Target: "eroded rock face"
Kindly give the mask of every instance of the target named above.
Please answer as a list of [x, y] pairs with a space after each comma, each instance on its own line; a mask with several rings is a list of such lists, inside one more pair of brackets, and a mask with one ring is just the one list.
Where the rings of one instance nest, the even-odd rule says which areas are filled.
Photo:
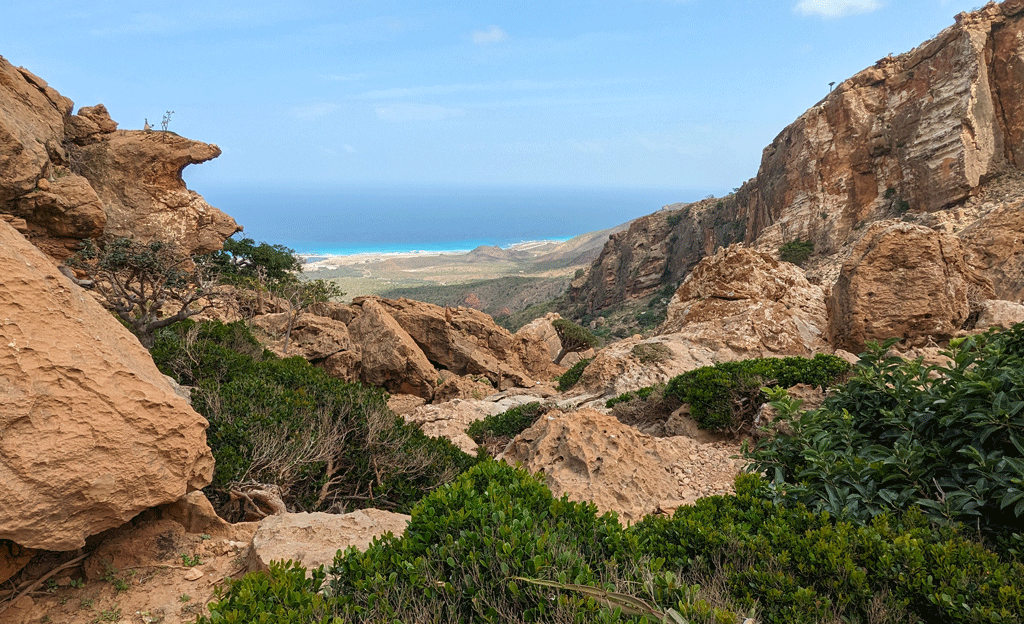
[[751, 357], [767, 355], [808, 355], [826, 347], [822, 334], [826, 326], [825, 296], [821, 287], [809, 283], [801, 270], [794, 265], [776, 260], [766, 253], [734, 245], [723, 249], [701, 261], [679, 288], [668, 306], [666, 322], [658, 330], [659, 334], [681, 333], [692, 342], [714, 350], [728, 349], [739, 355]]
[[338, 550], [344, 550], [351, 546], [366, 551], [374, 538], [390, 533], [400, 536], [405, 530], [411, 516], [374, 509], [364, 509], [341, 515], [317, 512], [313, 513], [292, 513], [269, 516], [261, 521], [252, 540], [252, 548], [250, 552], [250, 570], [267, 570], [271, 561], [295, 560], [310, 571], [321, 565], [330, 566]]
[[547, 484], [557, 497], [567, 493], [572, 500], [593, 501], [601, 512], [616, 511], [622, 523], [634, 523], [657, 510], [660, 501], [678, 498], [678, 483], [667, 469], [671, 462], [660, 453], [656, 440], [620, 423], [614, 417], [592, 410], [584, 409], [572, 413], [550, 412], [512, 441], [502, 457], [509, 463], [519, 462], [531, 472], [543, 471]]
[[900, 223], [892, 225], [878, 224], [871, 227], [857, 244], [843, 268], [828, 300], [829, 316], [828, 327], [829, 341], [833, 346], [855, 352], [862, 352], [867, 340], [881, 341], [891, 338], [912, 339], [929, 335], [939, 340], [953, 336], [966, 322], [971, 311], [970, 293], [975, 292], [979, 300], [991, 298], [991, 285], [967, 264], [965, 251], [956, 237], [913, 224]]
[[360, 347], [359, 378], [369, 384], [383, 387], [392, 393], [411, 394], [427, 398], [432, 397], [438, 373], [414, 340], [376, 299], [367, 298], [354, 305], [359, 311], [348, 326], [351, 338]]
[[61, 551], [84, 546], [85, 538], [123, 523], [144, 509], [176, 500], [188, 491], [204, 487], [212, 479], [213, 459], [205, 440], [206, 421], [171, 389], [142, 345], [101, 306], [61, 274], [47, 258], [5, 222], [0, 222], [0, 381], [0, 500], [0, 537], [27, 547]]
[[518, 360], [512, 334], [494, 323], [491, 317], [479, 311], [463, 307], [447, 308], [403, 298], [396, 300], [380, 299], [379, 303], [413, 339], [430, 361], [458, 375], [484, 375], [500, 390], [510, 387], [532, 385], [532, 381]]
[[219, 249], [223, 240], [241, 228], [229, 217], [206, 203], [199, 195], [187, 189], [180, 175], [184, 167], [219, 156], [220, 148], [163, 132], [119, 131], [103, 104], [82, 108], [77, 115], [72, 115], [73, 103], [26, 69], [14, 67], [0, 56], [0, 212], [25, 219], [29, 239], [53, 258], [65, 259], [78, 249], [83, 239], [104, 235], [131, 236], [147, 241], [156, 238], [174, 242], [190, 253], [202, 253]]
[[561, 350], [561, 342], [552, 322], [562, 317], [556, 313], [549, 313], [544, 316], [533, 320], [516, 331], [514, 335], [516, 353], [526, 370], [537, 379], [552, 379], [564, 373], [567, 368], [572, 366], [582, 359], [594, 357], [593, 348], [583, 352], [568, 353], [563, 357], [561, 365], [556, 365], [552, 362]]

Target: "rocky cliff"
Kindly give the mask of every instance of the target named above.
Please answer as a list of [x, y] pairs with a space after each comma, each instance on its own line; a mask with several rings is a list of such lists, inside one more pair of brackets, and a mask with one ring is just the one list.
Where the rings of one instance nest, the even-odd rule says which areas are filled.
[[677, 284], [698, 261], [719, 247], [738, 241], [776, 253], [783, 244], [800, 239], [812, 241], [817, 260], [829, 259], [831, 269], [820, 271], [819, 279], [831, 282], [867, 223], [888, 219], [919, 220], [938, 229], [954, 230], [963, 239], [970, 263], [986, 275], [1000, 297], [1018, 296], [1022, 289], [1020, 259], [1019, 188], [1010, 197], [985, 195], [1004, 176], [1016, 176], [1024, 164], [1024, 0], [1007, 0], [1001, 4], [991, 3], [976, 12], [957, 15], [955, 24], [909, 53], [887, 57], [837, 85], [833, 91], [786, 128], [765, 148], [758, 174], [728, 197], [672, 207], [635, 222], [629, 231], [612, 237], [587, 275], [573, 283], [570, 298], [592, 312], [624, 300], [648, 295], [666, 283]]
[[223, 240], [241, 229], [232, 218], [213, 207], [186, 186], [180, 174], [186, 166], [207, 161], [221, 154], [217, 146], [189, 140], [170, 132], [120, 130], [103, 105], [82, 108], [73, 115], [73, 103], [28, 70], [14, 66], [0, 56], [0, 213], [41, 249], [59, 261], [78, 250], [81, 240], [106, 235], [170, 239], [192, 254], [218, 250]]

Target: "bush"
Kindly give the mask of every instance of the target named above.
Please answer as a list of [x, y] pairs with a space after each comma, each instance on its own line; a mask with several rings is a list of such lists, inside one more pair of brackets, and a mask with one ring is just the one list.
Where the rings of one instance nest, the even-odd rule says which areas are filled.
[[883, 513], [918, 507], [933, 521], [944, 524], [963, 523], [976, 528], [1004, 552], [1020, 556], [1024, 542], [1020, 531], [1024, 514], [1024, 324], [1007, 331], [992, 331], [964, 339], [946, 352], [953, 360], [948, 366], [925, 366], [921, 360], [910, 362], [886, 355], [890, 343], [870, 346], [858, 365], [854, 376], [818, 410], [799, 413], [791, 400], [779, 400], [780, 415], [790, 422], [793, 433], [766, 440], [750, 455], [757, 469], [766, 471], [772, 480], [772, 496], [780, 502], [798, 501], [841, 518], [864, 522]]
[[[599, 515], [593, 505], [554, 497], [537, 478], [502, 463], [486, 461], [426, 497], [414, 509], [405, 535], [377, 538], [363, 554], [352, 548], [338, 554], [329, 570], [332, 579], [327, 599], [311, 595], [320, 584], [322, 571], [309, 580], [292, 566], [273, 566], [269, 575], [260, 572], [229, 583], [202, 623], [255, 621], [310, 622], [607, 622], [638, 621], [595, 598], [602, 592], [618, 592], [646, 602], [657, 614], [672, 609], [692, 623], [734, 623], [746, 616], [773, 623], [898, 621], [903, 622], [1013, 622], [1024, 606], [1024, 565], [1002, 561], [993, 553], [946, 528], [934, 528], [920, 513], [878, 517], [866, 527], [835, 521], [826, 513], [815, 513], [802, 506], [782, 507], [760, 497], [769, 485], [752, 474], [737, 479], [737, 495], [706, 498], [667, 517], [654, 515], [624, 530], [611, 514]], [[639, 622], [679, 621], [647, 616]], [[522, 579], [540, 580], [544, 587]]]
[[814, 245], [812, 241], [808, 239], [796, 239], [781, 246], [779, 250], [781, 260], [802, 267], [812, 254], [814, 250]]
[[466, 432], [469, 437], [479, 444], [487, 439], [500, 438], [512, 438], [531, 426], [545, 411], [538, 401], [513, 408], [499, 414], [487, 417], [472, 423]]
[[673, 354], [672, 350], [666, 344], [655, 342], [653, 343], [639, 343], [632, 348], [631, 353], [636, 358], [642, 363], [653, 363], [665, 361], [671, 358]]
[[580, 380], [585, 369], [594, 358], [586, 358], [580, 360], [559, 377], [557, 388], [560, 392], [564, 392], [575, 386]]
[[819, 354], [812, 359], [794, 356], [783, 358], [760, 358], [722, 363], [689, 371], [670, 380], [664, 394], [690, 406], [691, 415], [701, 428], [717, 431], [736, 430], [751, 426], [754, 414], [768, 399], [761, 389], [767, 385], [787, 388], [802, 383], [824, 388], [833, 383], [850, 368], [848, 363], [835, 356]]
[[184, 385], [193, 386], [193, 407], [210, 421], [206, 437], [216, 460], [214, 479], [207, 490], [212, 499], [221, 501], [240, 484], [252, 482], [276, 485], [282, 490], [284, 502], [290, 507], [310, 511], [374, 506], [406, 511], [426, 493], [470, 467], [476, 461], [446, 440], [430, 438], [387, 409], [383, 390], [337, 380], [299, 357], [281, 359], [262, 349], [242, 323], [231, 324], [186, 322], [160, 332], [152, 353], [160, 369]]
[[588, 330], [566, 319], [559, 318], [552, 321], [552, 325], [556, 331], [561, 343], [561, 349], [554, 360], [554, 364], [559, 364], [567, 353], [581, 352], [598, 346], [599, 340]]
[[646, 402], [649, 397], [657, 390], [664, 386], [651, 386], [641, 388], [635, 391], [630, 391], [626, 392], [606, 401], [606, 408], [612, 408], [616, 405], [630, 402], [636, 400]]

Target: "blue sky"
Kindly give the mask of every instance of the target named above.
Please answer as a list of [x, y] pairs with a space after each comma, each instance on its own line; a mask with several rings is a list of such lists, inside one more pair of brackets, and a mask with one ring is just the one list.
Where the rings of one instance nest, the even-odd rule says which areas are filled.
[[722, 194], [756, 174], [762, 150], [779, 131], [828, 92], [828, 82], [842, 80], [889, 53], [905, 52], [953, 23], [953, 15], [981, 4], [981, 0], [598, 0], [489, 2], [381, 0], [332, 2], [282, 1], [74, 2], [9, 2], [0, 24], [0, 55], [38, 74], [81, 107], [103, 102], [123, 128], [141, 128], [146, 117], [156, 127], [165, 111], [174, 111], [168, 128], [191, 138], [218, 144], [225, 153], [217, 160], [185, 171], [190, 186], [336, 186], [377, 184], [610, 186], [672, 188]]

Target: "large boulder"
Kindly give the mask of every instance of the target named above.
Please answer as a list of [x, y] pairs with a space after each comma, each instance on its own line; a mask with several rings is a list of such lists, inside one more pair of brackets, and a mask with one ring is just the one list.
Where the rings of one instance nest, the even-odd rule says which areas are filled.
[[439, 373], [420, 349], [416, 342], [377, 299], [367, 298], [355, 301], [354, 306], [358, 311], [347, 327], [352, 340], [358, 347], [361, 353], [359, 364], [359, 378], [366, 383], [383, 387], [392, 393], [409, 394], [431, 399]]
[[829, 316], [828, 332], [831, 345], [854, 352], [862, 352], [867, 341], [879, 341], [891, 338], [909, 339], [928, 337], [940, 340], [955, 335], [965, 324], [972, 310], [972, 300], [993, 299], [990, 283], [967, 263], [965, 250], [956, 236], [937, 232], [922, 226], [907, 223], [873, 224], [857, 244], [844, 264], [828, 301]]
[[261, 520], [252, 540], [249, 563], [250, 570], [267, 570], [271, 561], [294, 560], [310, 571], [322, 565], [330, 566], [338, 551], [353, 547], [365, 551], [375, 538], [391, 533], [397, 535], [404, 533], [410, 516], [371, 508], [340, 515], [317, 512], [311, 513], [292, 513], [273, 515]]
[[567, 367], [571, 367], [582, 359], [594, 357], [593, 348], [583, 352], [574, 352], [564, 355], [560, 366], [552, 363], [561, 350], [561, 341], [552, 322], [562, 317], [557, 313], [549, 313], [544, 316], [533, 320], [516, 331], [513, 337], [515, 341], [515, 351], [525, 370], [538, 379], [551, 379], [564, 373]]
[[397, 300], [379, 299], [379, 303], [416, 342], [430, 361], [458, 375], [484, 375], [500, 390], [514, 386], [531, 386], [533, 382], [520, 363], [515, 351], [515, 341], [511, 333], [496, 324], [491, 317], [479, 311], [464, 307], [449, 308], [402, 298]]
[[671, 461], [660, 453], [655, 439], [621, 423], [612, 416], [584, 408], [573, 413], [549, 412], [511, 442], [501, 458], [510, 463], [520, 463], [532, 473], [542, 471], [547, 484], [557, 497], [567, 493], [572, 500], [593, 501], [601, 512], [615, 511], [624, 523], [634, 523], [657, 510], [661, 500], [679, 499], [679, 484], [670, 472]]
[[1014, 200], [999, 205], [958, 234], [967, 252], [967, 260], [972, 268], [991, 281], [995, 297], [1002, 300], [1019, 301], [1024, 299], [1024, 199], [1019, 199], [1019, 195]]
[[82, 547], [87, 537], [121, 524], [147, 508], [176, 500], [188, 491], [204, 487], [212, 479], [213, 459], [205, 440], [206, 421], [172, 390], [140, 342], [97, 302], [58, 271], [49, 259], [5, 222], [0, 222], [0, 368], [0, 500], [0, 537], [26, 547], [61, 551]]
[[715, 351], [726, 351], [718, 359], [780, 355], [810, 355], [827, 346], [822, 335], [827, 325], [824, 290], [808, 282], [802, 270], [792, 264], [776, 260], [764, 252], [733, 244], [702, 260], [678, 289], [669, 304], [665, 323], [657, 331], [662, 335], [679, 333], [695, 345]]
[[[726, 349], [713, 348], [694, 342], [680, 333], [644, 338], [637, 336], [613, 343], [601, 349], [584, 370], [576, 389], [583, 392], [614, 396], [649, 386], [666, 383], [672, 378], [693, 369], [735, 359], [737, 355]], [[654, 358], [647, 354], [655, 354]]]

